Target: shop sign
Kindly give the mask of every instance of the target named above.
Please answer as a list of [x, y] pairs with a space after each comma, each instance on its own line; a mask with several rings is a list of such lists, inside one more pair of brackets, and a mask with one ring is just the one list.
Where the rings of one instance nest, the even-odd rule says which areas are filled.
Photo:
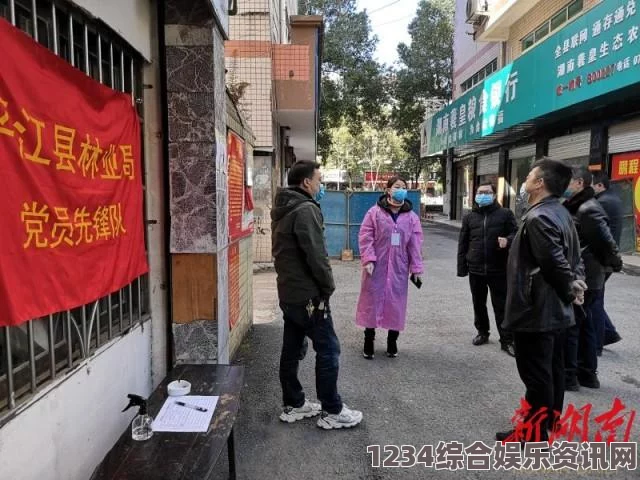
[[611, 176], [612, 180], [631, 180], [633, 183], [633, 192], [634, 210], [636, 218], [636, 250], [640, 252], [640, 151], [614, 155], [612, 157], [612, 172]]
[[640, 17], [636, 0], [603, 0], [600, 4], [586, 12], [508, 65], [492, 75], [431, 118], [431, 129], [426, 155], [469, 143], [519, 124], [637, 83], [640, 78]]

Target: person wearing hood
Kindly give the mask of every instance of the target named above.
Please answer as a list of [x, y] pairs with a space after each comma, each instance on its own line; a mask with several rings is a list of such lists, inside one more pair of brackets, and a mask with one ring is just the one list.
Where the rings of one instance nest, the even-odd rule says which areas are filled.
[[500, 338], [501, 348], [511, 356], [515, 356], [512, 334], [502, 330], [507, 292], [506, 272], [508, 253], [518, 228], [515, 217], [511, 210], [504, 208], [497, 202], [495, 188], [491, 183], [483, 183], [478, 188], [472, 211], [463, 218], [458, 247], [457, 276], [462, 277], [469, 276], [474, 312], [474, 323], [477, 333], [472, 342], [476, 346], [487, 343], [490, 335], [490, 325], [487, 307], [487, 296], [490, 291], [497, 329]]
[[[321, 182], [320, 164], [309, 161], [298, 161], [291, 168], [288, 174], [289, 188], [278, 190], [271, 213], [272, 223], [272, 251], [277, 278], [278, 295], [284, 320], [283, 342], [280, 360], [279, 374], [283, 395], [283, 410], [279, 418], [288, 423], [320, 415], [317, 426], [324, 429], [349, 428], [361, 423], [363, 413], [348, 408], [342, 401], [337, 387], [340, 347], [333, 325], [329, 301], [335, 286], [324, 237], [324, 224], [319, 202], [324, 194], [324, 187]], [[307, 400], [298, 376], [299, 362], [305, 357], [307, 350], [307, 337], [311, 339], [316, 355], [316, 390], [320, 404]]]
[[368, 359], [374, 359], [375, 328], [382, 328], [388, 330], [386, 355], [392, 358], [398, 355], [397, 341], [399, 334], [405, 327], [409, 278], [412, 274], [417, 284], [421, 284], [423, 271], [422, 246], [423, 236], [420, 218], [412, 209], [412, 204], [407, 198], [407, 182], [396, 175], [388, 181], [385, 194], [380, 197], [376, 205], [369, 209], [365, 216], [359, 232], [359, 245], [362, 269], [361, 289], [356, 311], [356, 325], [365, 328], [363, 356]]
[[605, 282], [606, 268], [610, 267], [615, 271], [621, 271], [622, 262], [616, 242], [610, 230], [608, 216], [596, 197], [592, 184], [593, 176], [588, 169], [581, 167], [574, 170], [572, 179], [564, 194], [565, 200], [564, 205], [573, 217], [579, 237], [588, 288], [585, 294], [584, 307], [576, 307], [576, 325], [569, 329], [565, 353], [566, 359], [566, 389], [573, 391], [579, 390], [580, 386], [591, 388], [599, 388], [600, 384], [597, 374], [597, 351], [599, 345], [594, 307], [596, 300], [601, 297]]

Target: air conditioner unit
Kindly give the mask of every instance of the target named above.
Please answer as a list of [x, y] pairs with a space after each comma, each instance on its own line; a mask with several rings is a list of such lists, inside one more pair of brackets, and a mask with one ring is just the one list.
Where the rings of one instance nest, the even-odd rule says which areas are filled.
[[467, 0], [466, 9], [466, 15], [467, 19], [466, 22], [471, 24], [475, 24], [479, 23], [482, 19], [482, 17], [488, 16], [488, 0]]

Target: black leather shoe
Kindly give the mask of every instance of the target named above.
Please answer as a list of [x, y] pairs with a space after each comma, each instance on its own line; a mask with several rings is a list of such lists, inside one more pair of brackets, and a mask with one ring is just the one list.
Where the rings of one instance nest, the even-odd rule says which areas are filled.
[[489, 339], [489, 336], [485, 334], [479, 334], [472, 340], [473, 345], [477, 346], [482, 345], [488, 343]]
[[565, 391], [577, 392], [580, 391], [580, 385], [577, 380], [572, 381], [574, 382], [568, 383], [570, 382], [565, 382]]
[[510, 356], [515, 358], [516, 354], [515, 353], [515, 347], [513, 343], [502, 343], [501, 348], [501, 350], [506, 352]]
[[604, 341], [604, 345], [610, 345], [618, 342], [622, 340], [622, 338], [616, 331], [615, 333], [607, 337]]
[[578, 379], [579, 385], [588, 388], [595, 389], [599, 389], [600, 387], [600, 383], [598, 378], [596, 374], [591, 376], [578, 376]]

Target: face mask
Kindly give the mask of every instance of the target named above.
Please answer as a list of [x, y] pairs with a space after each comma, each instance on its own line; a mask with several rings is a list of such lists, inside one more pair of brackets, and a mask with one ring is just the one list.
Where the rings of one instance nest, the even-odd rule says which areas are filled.
[[394, 202], [402, 204], [406, 200], [408, 192], [406, 189], [400, 188], [401, 189], [392, 190], [391, 195], [391, 197]]
[[567, 199], [573, 198], [572, 197], [574, 193], [574, 192], [568, 189], [566, 189], [563, 193], [563, 197]]
[[476, 203], [481, 207], [488, 206], [492, 204], [494, 200], [492, 194], [476, 194], [475, 199]]
[[523, 203], [528, 203], [529, 195], [527, 191], [526, 190], [526, 185], [527, 184], [523, 183], [520, 188], [520, 190], [519, 195]]
[[320, 184], [320, 188], [315, 197], [316, 202], [320, 202], [325, 195], [325, 186], [322, 184]]

